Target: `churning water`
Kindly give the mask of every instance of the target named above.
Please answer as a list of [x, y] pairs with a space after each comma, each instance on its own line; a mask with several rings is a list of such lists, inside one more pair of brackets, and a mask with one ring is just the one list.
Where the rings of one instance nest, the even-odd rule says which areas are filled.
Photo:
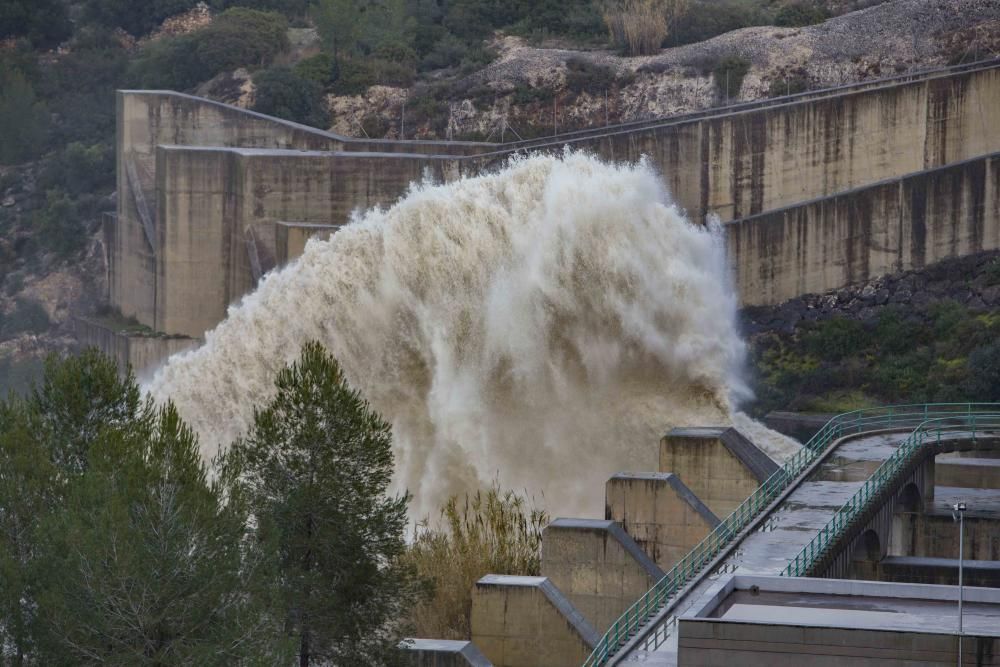
[[[199, 434], [207, 456], [248, 427], [253, 406], [269, 399], [277, 370], [296, 359], [304, 342], [318, 339], [338, 358], [352, 384], [393, 424], [398, 486], [415, 494], [414, 516], [433, 515], [444, 497], [498, 479], [505, 486], [529, 491], [553, 513], [603, 515], [603, 484], [612, 472], [656, 469], [659, 437], [671, 426], [725, 424], [733, 420], [733, 403], [747, 392], [739, 377], [745, 349], [736, 327], [737, 301], [729, 283], [719, 231], [690, 223], [672, 201], [650, 165], [615, 166], [580, 153], [515, 159], [498, 172], [443, 185], [418, 184], [391, 209], [364, 212], [328, 240], [312, 240], [298, 261], [263, 278], [257, 290], [232, 307], [200, 349], [174, 356], [155, 376], [148, 387], [157, 399], [171, 398]], [[788, 454], [789, 442], [765, 437], [775, 456]]]

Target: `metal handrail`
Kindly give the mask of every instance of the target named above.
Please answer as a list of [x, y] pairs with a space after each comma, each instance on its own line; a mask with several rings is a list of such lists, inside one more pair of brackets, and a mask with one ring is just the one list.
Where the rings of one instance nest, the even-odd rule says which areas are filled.
[[867, 515], [877, 501], [883, 490], [909, 469], [921, 453], [926, 443], [930, 442], [934, 446], [940, 446], [942, 433], [953, 431], [968, 433], [975, 439], [978, 432], [1000, 431], [1000, 413], [973, 413], [967, 415], [932, 418], [920, 423], [890, 457], [885, 460], [851, 498], [795, 557], [782, 572], [781, 576], [804, 576], [822, 559], [826, 556], [829, 549], [839, 540], [858, 517]]
[[[671, 570], [622, 614], [608, 629], [596, 645], [582, 667], [597, 667], [606, 663], [632, 638], [650, 628], [644, 627], [690, 582], [749, 524], [821, 454], [832, 444], [844, 436], [915, 426], [932, 418], [955, 418], [982, 412], [987, 408], [1000, 412], [1000, 405], [989, 403], [940, 403], [936, 404], [912, 404], [861, 409], [837, 415], [829, 421], [794, 455], [765, 481], [724, 520], [697, 545], [675, 564]], [[666, 640], [666, 634], [656, 633], [654, 628], [654, 648]], [[667, 617], [659, 625], [671, 622]]]

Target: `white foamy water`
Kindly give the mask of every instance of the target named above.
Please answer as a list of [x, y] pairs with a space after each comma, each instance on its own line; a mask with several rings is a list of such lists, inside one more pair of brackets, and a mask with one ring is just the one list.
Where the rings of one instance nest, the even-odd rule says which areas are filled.
[[[503, 486], [527, 490], [554, 514], [603, 515], [603, 485], [612, 472], [656, 469], [659, 437], [671, 426], [730, 424], [732, 400], [746, 393], [739, 376], [745, 349], [736, 329], [736, 297], [727, 282], [724, 251], [718, 233], [684, 219], [649, 165], [613, 166], [581, 154], [519, 158], [496, 173], [443, 185], [419, 184], [393, 208], [366, 212], [327, 240], [311, 240], [300, 260], [268, 276], [209, 334], [202, 348], [172, 357], [148, 385], [157, 399], [171, 398], [199, 434], [207, 457], [248, 427], [254, 406], [269, 399], [277, 370], [296, 359], [304, 342], [318, 339], [339, 359], [350, 381], [393, 424], [398, 486], [414, 493], [413, 516], [433, 515], [446, 495], [471, 489], [498, 476]], [[776, 455], [786, 454], [789, 442], [766, 443]]]

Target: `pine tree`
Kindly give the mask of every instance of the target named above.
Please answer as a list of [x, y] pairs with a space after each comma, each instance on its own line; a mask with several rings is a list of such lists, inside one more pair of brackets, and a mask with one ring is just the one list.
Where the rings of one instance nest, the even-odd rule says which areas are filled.
[[390, 660], [397, 640], [397, 621], [414, 597], [413, 577], [398, 561], [405, 548], [404, 534], [408, 496], [387, 496], [393, 468], [390, 427], [346, 381], [338, 363], [316, 342], [305, 345], [300, 360], [277, 375], [277, 395], [266, 407], [257, 410], [249, 434], [235, 442], [223, 458], [222, 469], [234, 502], [243, 502], [251, 514], [259, 548], [274, 555], [278, 565], [278, 609], [273, 613], [283, 616], [288, 635], [296, 640], [299, 664], [381, 665]]
[[66, 507], [46, 520], [40, 529], [39, 548], [43, 556], [38, 574], [38, 628], [42, 664], [181, 665], [280, 664], [287, 659], [265, 616], [251, 604], [244, 592], [245, 578], [260, 575], [242, 560], [243, 517], [222, 502], [221, 490], [209, 481], [194, 435], [169, 404], [158, 411], [152, 423], [123, 431], [103, 431], [91, 443], [88, 468], [68, 485]]

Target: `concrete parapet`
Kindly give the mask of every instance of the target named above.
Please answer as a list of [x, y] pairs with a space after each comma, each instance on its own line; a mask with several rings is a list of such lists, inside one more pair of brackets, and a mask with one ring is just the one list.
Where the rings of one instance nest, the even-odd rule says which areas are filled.
[[583, 663], [599, 639], [598, 635], [584, 617], [548, 578], [498, 575], [487, 575], [478, 581], [473, 589], [471, 619], [472, 641], [496, 667], [576, 667]]
[[671, 472], [679, 477], [692, 492], [719, 518], [725, 518], [765, 480], [778, 469], [778, 465], [733, 427], [674, 428], [662, 438], [660, 445], [659, 472]]
[[655, 583], [663, 577], [663, 571], [617, 523], [609, 520], [575, 519], [559, 518], [547, 525], [543, 532], [541, 564], [541, 574], [553, 583], [598, 632], [602, 632]]
[[613, 475], [606, 483], [605, 518], [621, 524], [625, 531], [661, 569], [668, 570], [719, 523], [719, 518], [673, 473], [623, 473]]
[[137, 376], [141, 377], [153, 371], [164, 361], [173, 354], [194, 348], [202, 342], [198, 339], [180, 336], [167, 336], [160, 334], [118, 330], [108, 325], [85, 318], [75, 318], [74, 323], [74, 332], [80, 345], [84, 347], [96, 347], [115, 360], [121, 373], [131, 366]]
[[404, 663], [409, 667], [493, 667], [489, 660], [485, 657], [473, 643], [468, 641], [427, 639], [405, 639], [399, 644], [404, 653]]
[[1000, 459], [992, 458], [957, 457], [951, 458], [937, 457], [935, 464], [935, 483], [940, 486], [985, 489], [1000, 489]]
[[[876, 563], [868, 562], [856, 562], [849, 578], [873, 580], [887, 582], [918, 583], [953, 586], [958, 584], [958, 558], [936, 558], [905, 556], [889, 556]], [[963, 584], [969, 586], [996, 588], [1000, 586], [1000, 561], [983, 561], [964, 559], [963, 564]]]

